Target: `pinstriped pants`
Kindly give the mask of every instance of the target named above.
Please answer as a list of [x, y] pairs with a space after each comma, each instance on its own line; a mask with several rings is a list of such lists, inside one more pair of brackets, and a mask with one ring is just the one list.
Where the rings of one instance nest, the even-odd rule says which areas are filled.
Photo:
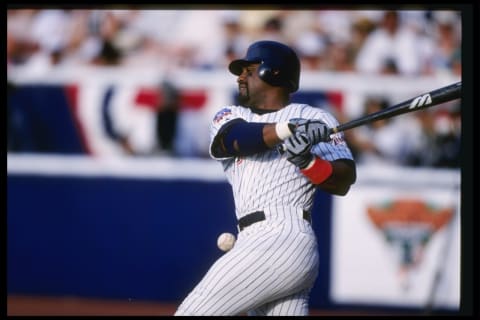
[[217, 260], [211, 267], [203, 278], [184, 300], [176, 311], [175, 315], [239, 315], [243, 314], [254, 315], [308, 315], [308, 301], [310, 291], [318, 274], [318, 253], [316, 235], [308, 222], [295, 213], [290, 215], [278, 216], [267, 216], [266, 220], [252, 224], [239, 233], [237, 241], [232, 249]]

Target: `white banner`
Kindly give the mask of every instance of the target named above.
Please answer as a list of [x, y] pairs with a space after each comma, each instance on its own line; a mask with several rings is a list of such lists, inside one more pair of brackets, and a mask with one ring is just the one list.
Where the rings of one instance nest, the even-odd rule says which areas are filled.
[[460, 302], [460, 170], [434, 170], [376, 167], [359, 167], [357, 181], [346, 197], [334, 197], [332, 222], [331, 299], [336, 303], [392, 306], [397, 307], [436, 307], [458, 309]]

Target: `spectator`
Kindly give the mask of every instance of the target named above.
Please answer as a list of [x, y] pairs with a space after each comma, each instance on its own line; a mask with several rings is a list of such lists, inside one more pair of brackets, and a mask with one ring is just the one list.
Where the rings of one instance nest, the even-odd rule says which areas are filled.
[[29, 31], [30, 31], [32, 20], [38, 10], [7, 10], [7, 66], [16, 66], [25, 64], [33, 53], [38, 49], [38, 45], [33, 40]]
[[353, 57], [354, 53], [351, 47], [348, 42], [337, 41], [331, 44], [328, 49], [328, 53], [326, 55], [328, 59], [326, 62], [325, 66], [327, 70], [335, 72], [353, 72], [354, 68]]
[[300, 35], [294, 44], [294, 47], [298, 52], [302, 68], [302, 69], [307, 70], [318, 70], [324, 68], [327, 44], [325, 43], [325, 39], [319, 34], [318, 34], [313, 31], [309, 31]]
[[264, 23], [261, 33], [260, 37], [265, 40], [280, 41], [285, 41], [283, 33], [283, 21], [281, 16], [280, 15], [276, 15], [267, 19]]
[[[363, 17], [351, 23], [351, 36], [347, 42], [350, 49], [352, 55], [352, 59], [356, 59], [355, 58], [358, 54], [358, 53], [363, 46], [365, 41], [373, 30], [375, 30], [376, 26], [375, 22], [367, 18]], [[354, 64], [354, 60], [351, 62]]]
[[459, 28], [458, 24], [459, 20], [455, 12], [451, 11], [438, 11], [433, 13], [435, 33], [434, 32], [435, 47], [432, 53], [431, 61], [433, 69], [435, 73], [447, 73], [454, 72], [459, 75], [461, 60], [460, 62], [461, 55], [460, 50], [461, 48]]
[[[37, 10], [33, 11], [27, 10], [19, 10], [15, 12], [13, 24], [10, 25], [10, 36], [14, 38], [9, 40], [11, 44], [24, 46], [20, 52], [10, 51], [16, 55], [17, 60], [15, 62], [27, 67], [31, 73], [40, 75], [48, 73], [53, 67], [58, 66], [61, 62], [64, 54], [64, 50], [69, 40], [69, 12], [65, 10]], [[21, 25], [25, 30], [20, 31]], [[15, 41], [22, 39], [21, 43]]]
[[177, 122], [180, 105], [180, 95], [178, 91], [171, 83], [166, 81], [161, 84], [161, 93], [162, 99], [159, 99], [160, 103], [156, 116], [156, 132], [158, 145], [160, 152], [169, 155], [176, 155], [174, 140], [175, 141], [177, 129]]
[[421, 73], [420, 56], [420, 45], [418, 36], [412, 29], [404, 26], [397, 11], [386, 11], [380, 25], [368, 35], [356, 58], [355, 65], [356, 70], [362, 73], [385, 74], [413, 75], [417, 75]]
[[415, 116], [421, 125], [421, 134], [418, 139], [419, 143], [416, 148], [409, 153], [405, 165], [423, 167], [450, 168], [460, 168], [460, 156], [461, 134], [460, 126], [461, 116], [459, 102], [451, 106], [451, 110], [427, 110], [415, 113]]
[[101, 45], [101, 49], [97, 56], [92, 59], [92, 63], [96, 65], [112, 66], [121, 65], [122, 53], [112, 42], [112, 41], [108, 39], [104, 39]]
[[224, 54], [223, 60], [219, 62], [218, 67], [226, 67], [230, 61], [240, 58], [243, 54], [248, 46], [250, 42], [243, 29], [243, 27], [240, 21], [240, 14], [236, 11], [225, 11], [223, 14], [223, 18], [222, 22], [225, 39], [223, 46], [223, 50]]
[[119, 33], [122, 27], [120, 20], [110, 11], [103, 11], [98, 13], [99, 17], [104, 17], [98, 20], [99, 25], [98, 26], [97, 35], [100, 39], [100, 49], [97, 56], [93, 58], [92, 63], [102, 65], [114, 66], [115, 65], [121, 65], [123, 53], [118, 47], [116, 41], [118, 38]]

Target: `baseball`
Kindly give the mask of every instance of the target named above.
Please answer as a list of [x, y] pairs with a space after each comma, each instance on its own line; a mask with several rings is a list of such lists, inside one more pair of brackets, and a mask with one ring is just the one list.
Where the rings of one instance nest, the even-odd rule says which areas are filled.
[[233, 234], [229, 233], [225, 232], [227, 233], [223, 233], [218, 237], [217, 241], [217, 245], [219, 249], [226, 252], [230, 250], [233, 247], [236, 240], [235, 236]]

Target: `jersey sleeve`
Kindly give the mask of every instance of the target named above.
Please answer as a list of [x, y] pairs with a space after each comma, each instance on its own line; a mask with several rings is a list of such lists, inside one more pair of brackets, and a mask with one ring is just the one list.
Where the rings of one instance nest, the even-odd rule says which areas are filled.
[[220, 146], [218, 141], [224, 129], [234, 120], [243, 119], [241, 112], [238, 107], [232, 106], [227, 106], [218, 111], [214, 116], [210, 124], [210, 136], [209, 153], [210, 157], [216, 160], [223, 160], [231, 158], [230, 156], [222, 156], [219, 150]]

